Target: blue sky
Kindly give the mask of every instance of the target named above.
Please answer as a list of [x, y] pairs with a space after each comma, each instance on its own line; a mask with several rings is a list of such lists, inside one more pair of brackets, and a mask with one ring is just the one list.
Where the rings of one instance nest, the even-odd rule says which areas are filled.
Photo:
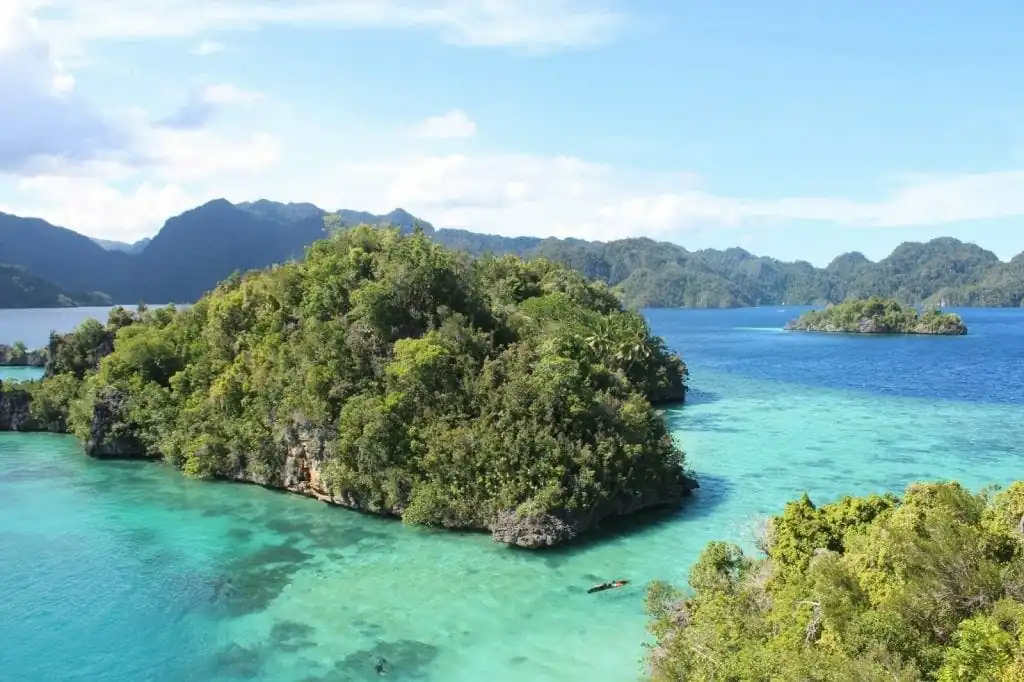
[[1024, 250], [1024, 47], [1024, 3], [994, 0], [932, 2], [830, 1], [463, 0], [6, 0], [0, 12], [0, 101], [17, 103], [0, 111], [0, 210], [41, 217], [93, 236], [129, 240], [153, 234], [166, 218], [212, 198], [281, 200], [385, 212], [399, 205], [437, 225], [497, 233], [608, 239], [644, 235], [694, 248], [742, 246], [757, 253], [823, 264], [842, 251], [857, 250], [881, 258], [900, 242], [949, 235], [974, 241], [1006, 258]]

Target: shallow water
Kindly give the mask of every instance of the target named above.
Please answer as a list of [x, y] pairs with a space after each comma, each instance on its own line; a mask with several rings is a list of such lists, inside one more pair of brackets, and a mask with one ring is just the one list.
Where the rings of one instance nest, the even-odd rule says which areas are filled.
[[[921, 478], [958, 478], [973, 486], [1007, 482], [1019, 475], [1024, 445], [1024, 311], [962, 311], [973, 333], [965, 338], [882, 338], [780, 333], [775, 330], [798, 311], [770, 309], [731, 311], [648, 311], [651, 324], [690, 361], [694, 390], [690, 404], [667, 415], [703, 486], [685, 509], [627, 532], [623, 529], [583, 546], [533, 554], [498, 546], [485, 536], [434, 532], [325, 507], [313, 501], [244, 485], [189, 482], [161, 465], [91, 461], [67, 437], [0, 434], [0, 678], [23, 680], [426, 680], [451, 681], [633, 680], [639, 677], [644, 636], [643, 585], [656, 577], [683, 582], [689, 565], [709, 538], [749, 541], [759, 519], [807, 489], [815, 500], [898, 488]], [[584, 589], [596, 581], [620, 577], [634, 581], [626, 588], [589, 596]], [[373, 669], [380, 656], [389, 662], [383, 679]]]
[[8, 366], [0, 366], [0, 381], [26, 381], [41, 378], [43, 372], [42, 368], [36, 367]]

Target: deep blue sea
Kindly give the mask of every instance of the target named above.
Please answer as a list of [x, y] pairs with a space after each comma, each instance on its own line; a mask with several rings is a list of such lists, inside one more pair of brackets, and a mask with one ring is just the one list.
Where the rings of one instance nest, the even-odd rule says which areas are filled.
[[[584, 545], [540, 553], [510, 550], [481, 535], [457, 535], [404, 526], [250, 486], [190, 481], [158, 464], [90, 461], [67, 436], [0, 434], [0, 681], [75, 680], [94, 682], [255, 680], [281, 682], [384, 679], [459, 682], [627, 681], [642, 675], [644, 584], [658, 578], [682, 582], [703, 544], [715, 538], [748, 544], [761, 520], [806, 490], [819, 503], [845, 495], [900, 489], [913, 480], [956, 478], [974, 487], [1011, 482], [1024, 468], [1024, 310], [962, 310], [969, 336], [933, 338], [799, 334], [778, 331], [800, 308], [729, 311], [648, 310], [650, 324], [690, 363], [693, 390], [689, 405], [666, 414], [703, 486], [679, 512], [611, 532]], [[67, 311], [0, 311], [0, 342], [44, 343], [51, 326], [63, 331], [78, 320]], [[595, 595], [584, 593], [592, 582], [621, 577], [632, 580], [630, 587]], [[373, 670], [380, 656], [388, 660], [384, 678]]]

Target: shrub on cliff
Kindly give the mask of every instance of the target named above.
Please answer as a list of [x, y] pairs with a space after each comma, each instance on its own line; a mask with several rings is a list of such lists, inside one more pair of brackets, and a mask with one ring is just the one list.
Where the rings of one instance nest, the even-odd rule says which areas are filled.
[[151, 314], [117, 332], [115, 349], [87, 379], [71, 425], [84, 440], [94, 435], [97, 406], [151, 453], [158, 453], [192, 476], [237, 478], [280, 486], [297, 431], [316, 434], [327, 443], [321, 452], [304, 454], [321, 458], [322, 483], [331, 493], [366, 509], [403, 514], [408, 521], [455, 527], [486, 527], [501, 512], [597, 518], [679, 498], [693, 485], [683, 472], [683, 457], [648, 401], [682, 400], [685, 388], [686, 366], [655, 337], [639, 314], [624, 311], [608, 288], [544, 260], [527, 263], [512, 257], [472, 261], [417, 234], [405, 237], [387, 230], [358, 228], [312, 245], [304, 260], [229, 279], [187, 311]]
[[956, 483], [918, 484], [908, 487], [903, 497], [885, 496], [849, 498], [818, 508], [806, 497], [791, 504], [769, 524], [762, 558], [748, 557], [737, 547], [722, 543], [709, 544], [690, 574], [691, 595], [684, 598], [666, 584], [655, 584], [647, 600], [657, 643], [650, 655], [654, 680], [921, 680], [925, 679], [1014, 681], [1024, 679], [1024, 536], [1020, 530], [1024, 509], [1024, 481], [1001, 492], [970, 493]]

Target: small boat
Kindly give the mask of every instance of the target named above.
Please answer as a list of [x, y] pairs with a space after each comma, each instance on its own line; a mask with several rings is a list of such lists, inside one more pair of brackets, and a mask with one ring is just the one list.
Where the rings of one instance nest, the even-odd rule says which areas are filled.
[[592, 586], [592, 587], [587, 590], [588, 593], [592, 593], [604, 591], [610, 589], [622, 587], [628, 584], [629, 580], [617, 580], [615, 581], [607, 582]]

